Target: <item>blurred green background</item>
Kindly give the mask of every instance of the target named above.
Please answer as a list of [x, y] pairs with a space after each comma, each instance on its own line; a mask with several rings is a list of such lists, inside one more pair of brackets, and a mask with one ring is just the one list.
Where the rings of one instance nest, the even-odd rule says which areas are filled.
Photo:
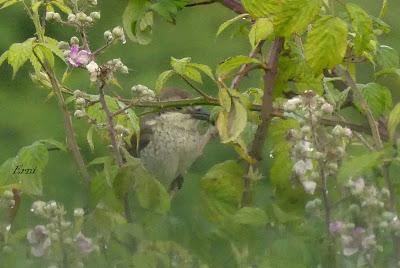
[[[129, 88], [136, 84], [143, 84], [153, 88], [156, 79], [161, 72], [168, 69], [171, 56], [178, 58], [190, 56], [194, 62], [207, 64], [213, 67], [226, 58], [234, 55], [247, 54], [250, 47], [245, 38], [229, 38], [229, 32], [216, 40], [215, 34], [219, 25], [226, 20], [233, 17], [234, 13], [215, 3], [214, 5], [188, 8], [178, 14], [176, 26], [156, 17], [152, 44], [145, 46], [140, 46], [129, 41], [124, 45], [115, 46], [102, 56], [103, 60], [120, 57], [125, 64], [133, 70], [126, 76], [119, 76], [120, 82], [127, 92], [116, 89], [121, 95], [129, 93]], [[4, 64], [0, 69], [0, 163], [15, 155], [22, 146], [29, 145], [37, 140], [51, 138], [61, 141], [65, 140], [62, 118], [54, 98], [45, 102], [48, 91], [32, 83], [28, 74], [31, 70], [28, 65], [21, 69], [13, 81], [11, 67]], [[60, 152], [50, 152], [50, 160], [44, 179], [44, 200], [54, 199], [64, 203], [68, 209], [81, 206], [82, 186], [72, 159], [68, 154]], [[15, 42], [21, 42], [33, 35], [34, 31], [29, 19], [20, 4], [0, 11], [0, 54]], [[103, 44], [103, 32], [123, 23], [121, 17], [127, 1], [100, 1], [98, 8], [101, 12], [102, 20], [90, 31], [91, 46], [97, 48]], [[193, 167], [186, 178], [192, 182], [187, 183], [184, 192], [195, 186], [200, 177], [210, 166], [223, 160], [237, 157], [233, 151], [215, 141], [208, 146], [204, 155]], [[400, 17], [400, 5], [397, 0], [391, 0], [386, 20], [392, 27], [392, 33], [382, 39], [381, 43], [389, 45], [400, 51]], [[86, 141], [87, 123], [74, 120], [83, 154], [87, 161], [106, 154], [105, 148], [97, 148], [95, 152], [91, 152]], [[70, 29], [51, 23], [47, 34], [59, 40], [68, 41], [74, 32]], [[87, 74], [83, 71], [76, 71], [69, 82], [71, 87], [94, 91], [89, 86]], [[377, 16], [382, 1], [374, 0], [355, 1], [372, 13]], [[360, 68], [359, 81], [370, 82], [372, 66]], [[381, 82], [390, 87], [394, 95], [398, 95], [399, 81], [389, 79]], [[22, 212], [17, 218], [20, 224], [29, 220], [30, 214]], [[204, 86], [210, 94], [216, 94], [216, 88], [207, 81]], [[26, 212], [32, 200], [25, 198], [23, 208]], [[57, 69], [60, 77], [65, 67], [61, 66]], [[181, 198], [191, 198], [183, 193]], [[254, 84], [259, 81], [250, 81]]]

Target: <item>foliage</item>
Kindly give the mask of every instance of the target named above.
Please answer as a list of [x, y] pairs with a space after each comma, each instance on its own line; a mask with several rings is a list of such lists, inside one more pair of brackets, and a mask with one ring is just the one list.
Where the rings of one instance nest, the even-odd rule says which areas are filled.
[[[7, 63], [11, 66], [13, 79], [28, 61], [32, 68], [31, 79], [46, 90], [49, 98], [54, 98], [62, 115], [66, 143], [44, 138], [24, 147], [0, 166], [0, 259], [8, 267], [284, 267], [395, 267], [400, 261], [400, 221], [398, 217], [399, 185], [395, 177], [399, 167], [398, 147], [400, 108], [392, 87], [383, 84], [379, 78], [399, 75], [399, 56], [396, 50], [381, 42], [381, 35], [388, 33], [389, 27], [383, 20], [389, 1], [384, 1], [378, 18], [359, 5], [330, 0], [241, 0], [200, 2], [185, 0], [129, 0], [122, 17], [122, 25], [103, 32], [104, 44], [94, 49], [88, 33], [101, 17], [95, 0], [0, 0], [0, 9], [14, 5], [27, 13], [36, 33], [24, 41], [12, 44], [0, 57], [0, 66]], [[110, 59], [104, 52], [117, 45], [130, 45], [127, 41], [145, 45], [151, 43], [156, 16], [175, 24], [181, 10], [211, 4], [221, 4], [237, 13], [214, 30], [217, 36], [239, 24], [239, 37], [249, 42], [249, 55], [233, 55], [213, 67], [193, 61], [190, 57], [170, 58], [170, 68], [159, 75], [153, 90], [143, 85], [134, 85], [129, 92], [118, 80], [121, 75], [128, 75], [131, 71], [118, 56]], [[34, 201], [30, 209], [42, 221], [34, 226], [16, 224], [15, 217], [26, 217], [20, 203], [23, 198], [37, 199], [54, 186], [46, 178], [47, 170], [52, 164], [50, 151], [65, 152], [72, 157], [81, 176], [85, 195], [71, 220], [60, 201]], [[236, 154], [206, 170], [198, 181], [182, 184], [194, 189], [188, 201], [180, 193], [178, 184], [210, 138], [217, 134], [221, 146], [234, 149]], [[156, 160], [149, 164], [137, 153], [154, 140], [146, 142], [150, 135], [161, 135], [155, 127], [172, 130], [162, 147], [146, 151]], [[185, 98], [177, 99], [165, 97], [167, 85], [177, 80], [183, 81], [197, 96], [182, 92]], [[197, 105], [212, 107], [212, 115], [204, 125], [196, 121], [195, 131], [185, 124], [188, 115], [205, 116]], [[49, 25], [72, 28], [80, 37], [50, 37]], [[370, 66], [374, 73], [368, 81], [359, 84], [359, 66]], [[93, 159], [85, 159], [79, 147], [84, 139], [92, 151]], [[171, 173], [177, 180], [165, 182], [154, 168], [164, 168], [161, 173]], [[84, 87], [78, 87], [69, 82], [70, 76], [80, 76]], [[87, 129], [85, 138], [76, 130], [77, 119]], [[169, 148], [171, 142], [179, 143], [180, 149], [172, 153]], [[161, 121], [174, 114], [176, 121], [168, 123]], [[192, 135], [187, 150], [184, 135]], [[58, 72], [59, 66], [68, 67], [62, 76]], [[157, 156], [161, 149], [166, 149], [166, 156]], [[106, 155], [98, 153], [97, 148], [103, 148]], [[172, 132], [179, 135], [171, 138]]]

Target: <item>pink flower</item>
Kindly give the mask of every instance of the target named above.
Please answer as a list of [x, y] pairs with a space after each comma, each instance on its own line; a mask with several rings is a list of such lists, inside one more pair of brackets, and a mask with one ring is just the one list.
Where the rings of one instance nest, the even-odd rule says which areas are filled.
[[343, 230], [344, 226], [343, 222], [339, 221], [334, 221], [329, 224], [329, 229], [332, 234], [340, 233]]
[[76, 245], [79, 250], [81, 254], [85, 256], [91, 253], [94, 249], [94, 245], [91, 239], [86, 237], [80, 232], [79, 233], [76, 237], [75, 240]]
[[68, 62], [74, 67], [78, 67], [85, 66], [89, 63], [91, 59], [91, 55], [90, 51], [82, 49], [81, 51], [78, 45], [72, 45], [67, 59], [68, 59]]

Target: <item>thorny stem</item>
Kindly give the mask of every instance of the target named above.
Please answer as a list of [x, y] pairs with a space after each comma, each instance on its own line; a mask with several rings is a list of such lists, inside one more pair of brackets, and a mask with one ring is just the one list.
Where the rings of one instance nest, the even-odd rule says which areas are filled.
[[[336, 263], [335, 248], [336, 243], [335, 238], [331, 233], [329, 228], [331, 221], [331, 208], [332, 210], [331, 203], [329, 197], [328, 187], [327, 182], [327, 176], [325, 173], [325, 161], [322, 159], [318, 161], [319, 174], [321, 179], [321, 194], [325, 212], [325, 220], [327, 240], [328, 245], [327, 246], [328, 259], [327, 264], [330, 267], [337, 267]], [[317, 151], [323, 151], [323, 145], [321, 145], [319, 141], [317, 132], [316, 127], [313, 122], [313, 116], [311, 110], [309, 113], [311, 128], [312, 139], [314, 145], [317, 149]]]
[[239, 14], [247, 13], [246, 12], [244, 8], [241, 3], [236, 1], [237, 0], [218, 0], [220, 3], [233, 11]]
[[66, 131], [66, 135], [67, 143], [68, 148], [72, 154], [76, 164], [78, 167], [79, 172], [84, 179], [88, 185], [91, 179], [88, 171], [86, 167], [85, 162], [81, 153], [80, 152], [73, 126], [71, 116], [69, 112], [62, 93], [62, 87], [58, 81], [53, 70], [49, 67], [47, 63], [42, 61], [35, 51], [35, 48], [33, 48], [33, 52], [36, 58], [39, 62], [49, 78], [53, 90], [57, 98], [59, 107], [63, 115], [64, 121], [64, 127]]
[[[272, 96], [278, 72], [278, 67], [279, 55], [283, 48], [284, 40], [282, 37], [277, 37], [273, 43], [270, 52], [267, 68], [265, 71], [264, 80], [264, 92], [262, 100], [261, 113], [261, 122], [258, 127], [254, 137], [250, 152], [250, 156], [255, 159], [259, 163], [262, 159], [262, 153], [269, 125], [271, 120], [273, 116], [273, 101]], [[251, 202], [251, 179], [247, 174], [244, 178], [244, 189], [242, 199], [242, 206], [248, 206]]]
[[188, 85], [203, 97], [203, 98], [207, 100], [212, 99], [214, 98], [210, 96], [205, 92], [201, 89], [197, 87], [193, 84], [187, 79], [184, 76], [180, 75], [180, 77], [184, 80], [187, 85]]
[[[344, 70], [344, 75], [346, 83], [350, 86], [354, 93], [356, 98], [360, 103], [362, 109], [366, 115], [371, 131], [376, 151], [379, 151], [383, 149], [383, 145], [377, 121], [374, 118], [371, 110], [366, 101], [363, 97], [360, 91], [355, 82], [348, 71]], [[390, 164], [384, 163], [381, 167], [381, 171], [385, 181], [386, 186], [389, 191], [389, 206], [391, 211], [397, 214], [396, 193], [394, 192], [394, 188], [392, 180], [391, 181], [389, 170]], [[395, 251], [395, 258], [396, 264], [400, 259], [400, 238], [393, 233], [392, 236], [393, 244]]]
[[[100, 103], [106, 115], [107, 119], [108, 128], [109, 136], [111, 141], [111, 145], [115, 161], [120, 168], [124, 163], [119, 147], [117, 141], [117, 134], [115, 128], [114, 129], [113, 115], [108, 106], [106, 101], [104, 91], [105, 83], [106, 82], [102, 81], [100, 86], [99, 87], [99, 97]], [[132, 222], [132, 218], [128, 195], [126, 193], [123, 199], [125, 215], [128, 222]]]

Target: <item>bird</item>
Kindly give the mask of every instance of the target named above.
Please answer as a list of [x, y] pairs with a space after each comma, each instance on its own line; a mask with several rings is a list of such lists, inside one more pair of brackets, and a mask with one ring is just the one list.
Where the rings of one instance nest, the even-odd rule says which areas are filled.
[[[148, 171], [166, 187], [171, 195], [177, 192], [183, 185], [183, 177], [195, 161], [201, 156], [206, 145], [217, 133], [216, 128], [211, 122], [209, 113], [199, 105], [194, 107], [176, 108], [142, 116], [140, 122], [140, 134], [132, 136], [131, 141], [132, 148], [128, 151], [135, 157], [139, 157], [143, 165]], [[159, 101], [168, 101], [188, 99], [192, 96], [188, 92], [175, 88], [168, 88], [162, 90], [159, 96]]]

